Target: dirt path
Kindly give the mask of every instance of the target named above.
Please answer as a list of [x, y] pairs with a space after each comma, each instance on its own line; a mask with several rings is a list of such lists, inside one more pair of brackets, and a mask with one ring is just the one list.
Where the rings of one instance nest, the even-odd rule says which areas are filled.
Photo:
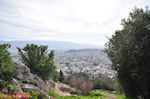
[[55, 92], [61, 96], [69, 96], [72, 95], [68, 92], [64, 92], [60, 90], [60, 84], [56, 83], [55, 82], [55, 87], [54, 88]]
[[104, 92], [99, 92], [102, 94], [105, 96], [107, 97], [103, 99], [117, 99], [117, 96], [113, 94], [108, 93], [103, 91]]

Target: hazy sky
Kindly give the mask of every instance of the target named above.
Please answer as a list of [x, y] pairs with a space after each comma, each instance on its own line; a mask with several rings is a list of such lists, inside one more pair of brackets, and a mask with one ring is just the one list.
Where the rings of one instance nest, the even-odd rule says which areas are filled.
[[69, 41], [79, 43], [86, 43], [98, 45], [103, 45], [107, 40], [106, 36], [110, 36], [109, 37], [113, 34], [115, 30], [120, 29], [120, 23], [122, 18], [127, 18], [128, 14], [135, 6], [138, 7], [144, 8], [146, 4], [148, 7], [150, 4], [150, 0], [0, 0], [0, 40], [46, 40], [65, 41]]

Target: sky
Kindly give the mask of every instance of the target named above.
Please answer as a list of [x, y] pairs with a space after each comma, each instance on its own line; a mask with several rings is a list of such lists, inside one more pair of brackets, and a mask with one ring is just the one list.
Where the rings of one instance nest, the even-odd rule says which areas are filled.
[[150, 0], [0, 0], [0, 40], [10, 41], [15, 40], [41, 40], [62, 41], [66, 41], [73, 42], [81, 44], [90, 44], [102, 46], [106, 43], [109, 37], [111, 37], [116, 30], [121, 29], [121, 19], [129, 17], [128, 16], [129, 12], [130, 12], [136, 7], [141, 8], [145, 8], [146, 4], [148, 7], [150, 4]]

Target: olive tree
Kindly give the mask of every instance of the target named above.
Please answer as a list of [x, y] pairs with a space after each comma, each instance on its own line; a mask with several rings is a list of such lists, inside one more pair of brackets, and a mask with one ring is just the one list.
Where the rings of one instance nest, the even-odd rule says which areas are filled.
[[149, 99], [150, 95], [150, 48], [150, 9], [149, 11], [147, 7], [146, 10], [137, 8], [136, 8], [131, 12], [130, 12], [129, 16], [127, 19], [123, 19], [122, 22], [122, 28], [121, 30], [117, 30], [114, 34], [109, 40], [106, 45], [106, 50], [105, 50], [112, 63], [112, 68], [117, 71], [117, 73], [118, 79], [123, 88], [124, 91], [127, 97], [128, 96], [132, 98], [130, 99], [136, 99], [140, 98]]

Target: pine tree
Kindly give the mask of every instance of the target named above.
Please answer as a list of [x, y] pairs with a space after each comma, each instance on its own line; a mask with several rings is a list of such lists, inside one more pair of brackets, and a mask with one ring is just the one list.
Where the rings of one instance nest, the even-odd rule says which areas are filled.
[[17, 48], [21, 57], [21, 59], [24, 63], [26, 65], [30, 68], [31, 72], [38, 75], [39, 76], [44, 80], [51, 79], [49, 78], [55, 77], [56, 73], [57, 74], [56, 70], [56, 66], [54, 64], [54, 52], [52, 49], [50, 53], [48, 53], [48, 46], [46, 46], [40, 45], [40, 46], [33, 44], [27, 44], [23, 49]]
[[59, 77], [59, 81], [62, 82], [64, 81], [64, 75], [62, 71], [61, 69], [59, 74], [60, 76]]
[[12, 61], [10, 57], [10, 53], [8, 52], [8, 48], [10, 48], [10, 45], [8, 44], [4, 44], [0, 45], [0, 90], [1, 88], [2, 90], [3, 86], [4, 88], [6, 83], [11, 81], [11, 79], [13, 76], [13, 70]]

